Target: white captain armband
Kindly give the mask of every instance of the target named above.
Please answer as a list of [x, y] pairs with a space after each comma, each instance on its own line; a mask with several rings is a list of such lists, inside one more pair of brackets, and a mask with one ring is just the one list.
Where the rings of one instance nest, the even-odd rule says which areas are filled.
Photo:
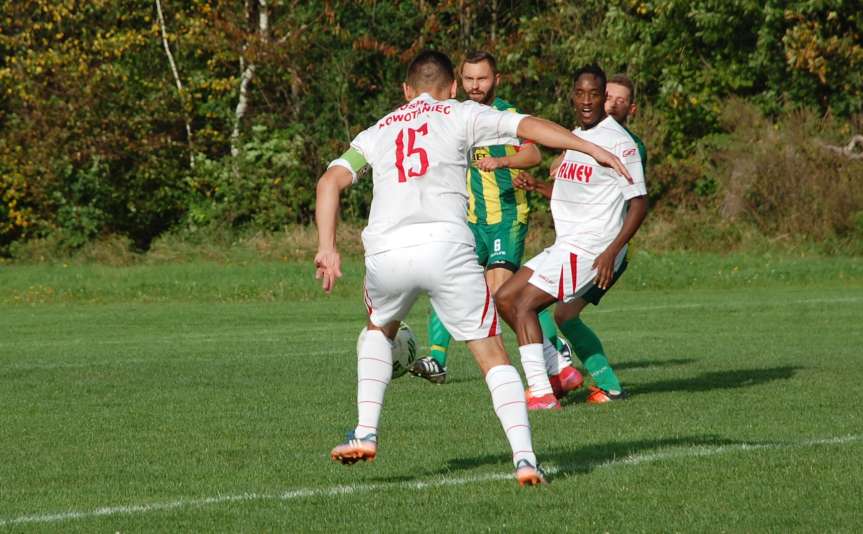
[[368, 164], [364, 157], [359, 151], [352, 147], [351, 147], [338, 158], [332, 161], [327, 168], [329, 168], [337, 165], [348, 169], [351, 174], [353, 179], [353, 183], [356, 183], [359, 175], [360, 175], [368, 168]]

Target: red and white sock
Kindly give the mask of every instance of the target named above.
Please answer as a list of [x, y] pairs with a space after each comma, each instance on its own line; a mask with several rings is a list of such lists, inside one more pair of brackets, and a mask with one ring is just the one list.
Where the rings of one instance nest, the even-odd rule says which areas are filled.
[[392, 374], [392, 344], [380, 330], [369, 330], [365, 334], [360, 344], [358, 352], [357, 375], [358, 382], [357, 393], [358, 423], [355, 429], [355, 435], [360, 438], [370, 434], [377, 434], [378, 425], [383, 404], [384, 395]]
[[499, 365], [490, 369], [486, 375], [485, 380], [490, 391], [495, 412], [500, 421], [513, 452], [513, 462], [515, 466], [522, 459], [526, 459], [537, 466], [536, 458], [532, 445], [531, 430], [529, 422], [522, 381], [516, 369], [511, 365]]
[[527, 383], [530, 388], [532, 396], [537, 397], [548, 395], [553, 393], [553, 391], [546, 372], [546, 365], [544, 356], [542, 343], [535, 343], [524, 345], [519, 347], [519, 352], [521, 357], [521, 361]]

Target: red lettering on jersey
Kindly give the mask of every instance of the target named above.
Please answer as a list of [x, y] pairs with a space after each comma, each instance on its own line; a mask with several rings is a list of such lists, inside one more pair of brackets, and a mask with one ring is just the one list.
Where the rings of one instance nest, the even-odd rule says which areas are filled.
[[560, 167], [557, 174], [557, 178], [569, 181], [576, 181], [585, 183], [589, 183], [593, 170], [593, 166], [572, 162], [563, 162]]
[[622, 154], [624, 158], [632, 156], [636, 154], [637, 150], [637, 148], [626, 149]]
[[585, 183], [589, 183], [592, 172], [592, 167], [585, 165], [577, 165], [576, 178], [577, 180]]
[[400, 107], [397, 111], [407, 111], [404, 113], [393, 113], [378, 123], [379, 130], [396, 122], [408, 122], [413, 120], [424, 114], [433, 112], [448, 115], [452, 112], [452, 106], [440, 103], [433, 105], [423, 102], [414, 102]]

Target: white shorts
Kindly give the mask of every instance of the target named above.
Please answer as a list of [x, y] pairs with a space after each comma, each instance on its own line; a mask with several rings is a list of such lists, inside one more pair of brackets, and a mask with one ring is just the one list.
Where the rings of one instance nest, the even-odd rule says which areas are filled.
[[428, 293], [433, 307], [443, 324], [456, 340], [469, 340], [482, 339], [500, 334], [500, 326], [494, 302], [486, 283], [483, 269], [478, 263], [474, 246], [462, 243], [432, 242], [421, 245], [395, 249], [365, 257], [366, 270], [364, 296], [371, 324], [381, 327], [393, 321], [405, 318], [420, 292]]
[[[593, 267], [596, 256], [581, 250], [561, 244], [555, 243], [524, 264], [525, 268], [531, 269], [533, 273], [528, 281], [532, 285], [551, 295], [561, 302], [570, 302], [585, 295], [596, 287], [595, 282], [597, 272]], [[617, 274], [624, 264], [627, 248], [625, 245], [616, 258], [614, 264], [614, 270]]]

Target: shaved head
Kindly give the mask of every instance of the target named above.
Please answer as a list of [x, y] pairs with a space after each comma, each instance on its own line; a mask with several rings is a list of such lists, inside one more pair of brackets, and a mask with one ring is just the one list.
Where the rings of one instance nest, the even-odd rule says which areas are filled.
[[407, 73], [406, 84], [417, 91], [424, 90], [440, 91], [450, 86], [455, 79], [453, 64], [446, 54], [431, 50], [425, 50], [415, 57], [409, 66]]

